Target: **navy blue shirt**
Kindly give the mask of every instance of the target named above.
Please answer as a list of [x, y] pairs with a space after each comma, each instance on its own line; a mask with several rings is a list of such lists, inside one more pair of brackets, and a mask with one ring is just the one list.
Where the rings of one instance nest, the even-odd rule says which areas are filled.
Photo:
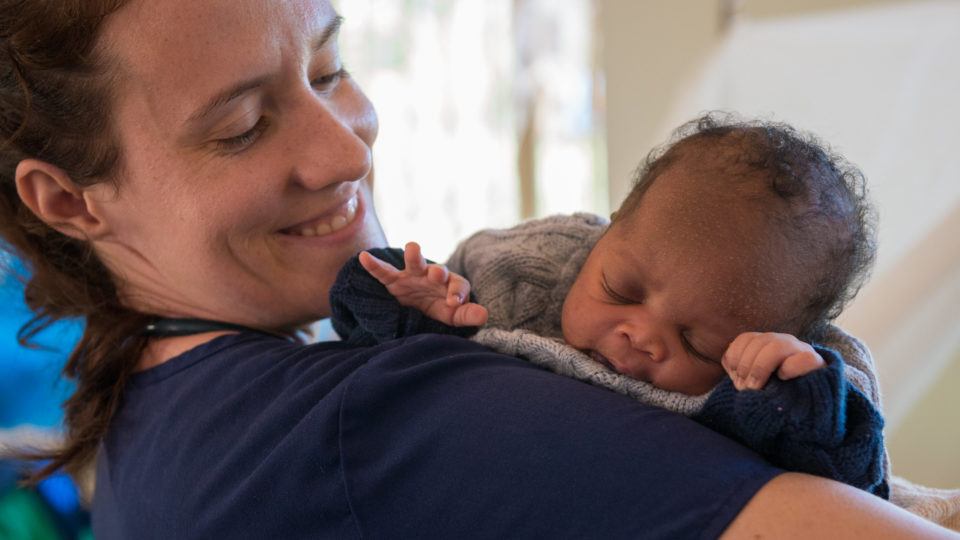
[[[816, 347], [828, 366], [785, 382], [773, 376], [762, 389], [738, 391], [729, 377], [723, 377], [701, 410], [691, 418], [748, 446], [773, 464], [788, 470], [818, 475], [847, 483], [886, 499], [890, 496], [884, 468], [885, 455], [882, 430], [884, 422], [881, 414], [864, 394], [845, 380], [843, 359], [831, 349]], [[427, 333], [468, 336], [476, 332], [476, 328], [453, 328], [430, 318], [414, 308], [404, 306], [376, 279], [365, 270], [355, 255], [339, 272], [330, 294], [333, 328], [350, 343], [360, 346], [376, 344], [403, 337]], [[404, 268], [403, 250], [392, 248], [370, 249], [372, 255], [399, 268]]]
[[457, 337], [422, 335], [366, 348], [335, 342], [304, 346], [250, 333], [223, 336], [133, 377], [99, 455], [93, 517], [95, 538], [471, 538], [709, 538], [718, 536], [759, 488], [780, 472], [745, 448], [681, 416], [540, 369], [524, 361], [500, 355]]

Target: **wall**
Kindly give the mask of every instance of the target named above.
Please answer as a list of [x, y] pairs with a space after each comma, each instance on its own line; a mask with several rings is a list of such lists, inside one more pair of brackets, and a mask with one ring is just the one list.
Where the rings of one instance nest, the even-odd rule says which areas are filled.
[[840, 324], [869, 343], [878, 365], [894, 468], [899, 475], [945, 487], [960, 487], [960, 459], [935, 459], [923, 434], [940, 425], [936, 440], [945, 455], [960, 456], [960, 398], [953, 396], [959, 386], [948, 374], [956, 372], [960, 346], [960, 218], [960, 189], [955, 158], [960, 139], [955, 124], [960, 115], [960, 78], [955, 59], [960, 49], [960, 3], [945, 1], [903, 2], [859, 0], [796, 0], [692, 2], [601, 0], [602, 45], [607, 79], [607, 131], [611, 205], [615, 207], [628, 189], [630, 173], [649, 148], [664, 141], [674, 127], [704, 110], [720, 108], [788, 122], [821, 135], [866, 172], [881, 218], [879, 230], [880, 254], [873, 278], [841, 318]]
[[915, 482], [934, 487], [945, 488], [960, 488], [960, 430], [956, 429], [960, 405], [960, 353], [956, 353], [946, 369], [939, 373], [936, 380], [926, 393], [905, 416], [899, 427], [889, 436], [888, 447], [892, 460], [894, 473], [908, 478]]
[[607, 157], [610, 185], [610, 207], [614, 210], [628, 191], [631, 173], [649, 149], [662, 140], [662, 134], [659, 129], [667, 116], [673, 99], [699, 70], [708, 56], [718, 46], [720, 7], [719, 2], [678, 2], [671, 0], [599, 0], [599, 8], [601, 56], [606, 79], [607, 129]]

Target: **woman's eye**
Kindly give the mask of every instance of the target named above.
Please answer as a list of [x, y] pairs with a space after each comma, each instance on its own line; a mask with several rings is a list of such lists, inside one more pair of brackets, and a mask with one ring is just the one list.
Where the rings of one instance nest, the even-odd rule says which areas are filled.
[[322, 91], [326, 91], [333, 88], [343, 78], [347, 77], [348, 73], [345, 68], [341, 67], [340, 69], [332, 73], [316, 78], [311, 81], [311, 85], [316, 89]]
[[253, 127], [247, 131], [239, 135], [215, 141], [218, 150], [225, 152], [237, 152], [245, 149], [254, 143], [262, 134], [265, 130], [268, 123], [265, 117], [261, 117]]

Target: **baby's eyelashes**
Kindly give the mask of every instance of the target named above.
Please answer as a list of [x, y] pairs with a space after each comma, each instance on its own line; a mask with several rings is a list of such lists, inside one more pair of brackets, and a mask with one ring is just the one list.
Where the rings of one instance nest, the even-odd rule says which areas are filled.
[[612, 287], [607, 279], [605, 274], [601, 273], [601, 287], [606, 296], [613, 301], [618, 304], [630, 305], [635, 304], [643, 304], [642, 299], [631, 298], [617, 291]]

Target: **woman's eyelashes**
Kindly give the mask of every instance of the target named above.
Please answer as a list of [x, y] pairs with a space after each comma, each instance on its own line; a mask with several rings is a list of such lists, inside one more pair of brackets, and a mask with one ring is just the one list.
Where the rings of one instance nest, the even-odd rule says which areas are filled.
[[341, 66], [339, 69], [331, 73], [326, 74], [311, 80], [311, 85], [317, 90], [321, 92], [328, 92], [337, 86], [341, 79], [348, 77], [350, 75], [345, 68]]
[[260, 117], [254, 126], [245, 132], [235, 136], [216, 140], [215, 143], [218, 151], [228, 153], [234, 153], [242, 151], [252, 145], [261, 136], [268, 126], [269, 122], [266, 117]]

